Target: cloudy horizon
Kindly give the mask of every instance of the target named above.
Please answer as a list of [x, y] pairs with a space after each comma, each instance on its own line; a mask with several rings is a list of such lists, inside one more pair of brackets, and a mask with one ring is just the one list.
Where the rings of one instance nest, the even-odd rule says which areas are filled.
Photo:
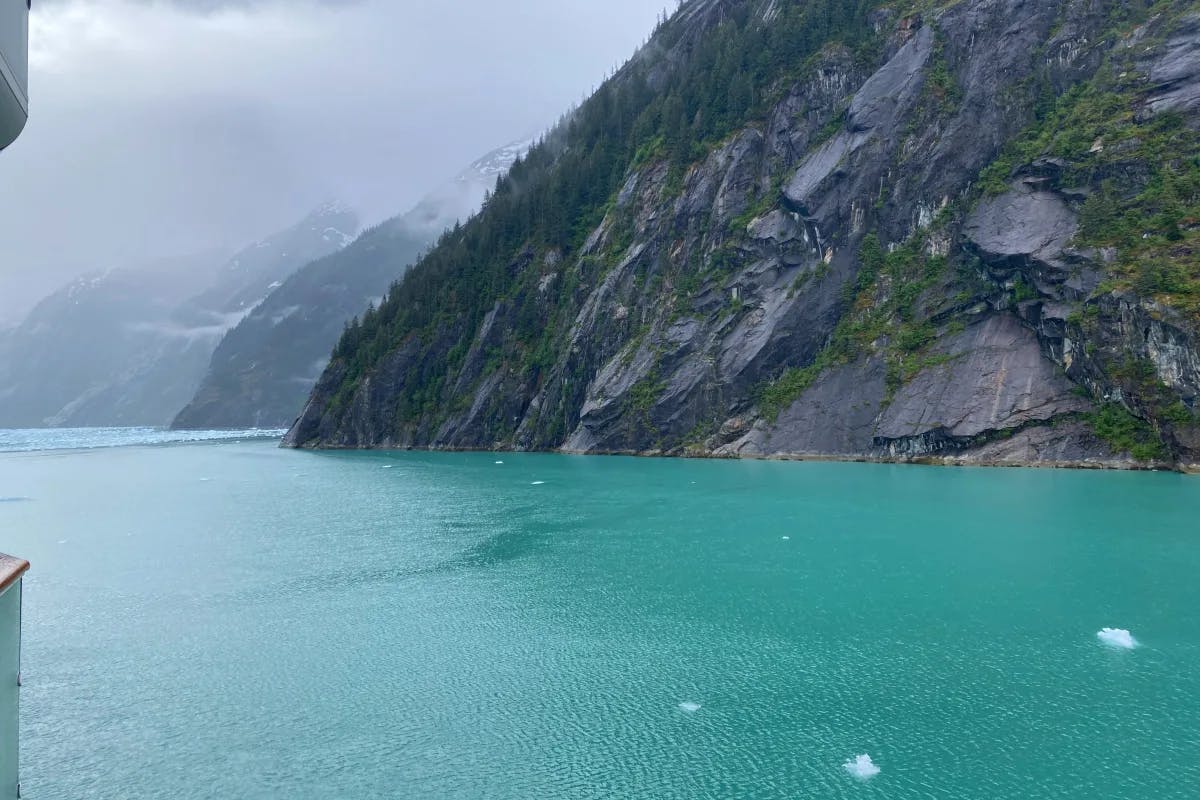
[[534, 0], [513, 6], [469, 0], [433, 4], [379, 0], [176, 0], [49, 0], [35, 4], [31, 22], [31, 119], [22, 139], [0, 155], [0, 325], [16, 323], [38, 300], [81, 273], [137, 266], [162, 258], [242, 245], [294, 223], [323, 201], [338, 200], [356, 208], [368, 224], [406, 210], [424, 195], [497, 146], [540, 133], [585, 96], [644, 41], [667, 0]]

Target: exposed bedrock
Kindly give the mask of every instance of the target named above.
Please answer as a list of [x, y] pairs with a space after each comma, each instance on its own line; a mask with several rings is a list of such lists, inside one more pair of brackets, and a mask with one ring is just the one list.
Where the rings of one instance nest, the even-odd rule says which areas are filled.
[[[1100, 461], [1112, 455], [1093, 437], [1081, 436], [1078, 415], [1091, 410], [1093, 404], [1075, 393], [1073, 383], [1043, 355], [1036, 334], [1010, 314], [996, 314], [938, 343], [938, 360], [888, 397], [883, 362], [877, 356], [826, 372], [771, 424], [761, 422], [741, 439], [721, 449], [723, 454], [746, 456], [866, 456], [897, 459], [916, 459], [936, 455], [953, 455], [962, 463], [1021, 460], [1031, 463], [1053, 463], [1059, 454], [1069, 453], [1071, 462]], [[1050, 443], [1061, 434], [1072, 442], [1057, 449]], [[1069, 423], [1059, 430], [1057, 421]]]
[[1152, 51], [1152, 57], [1142, 62], [1142, 68], [1151, 85], [1145, 104], [1146, 111], [1152, 115], [1167, 112], [1200, 112], [1200, 14], [1191, 14], [1184, 18], [1164, 46]]
[[[1042, 103], [1096, 77], [1105, 64], [1127, 61], [1131, 98], [1125, 118], [1167, 113], [1195, 115], [1197, 19], [1176, 14], [1124, 39], [1111, 35], [1120, 4], [1106, 0], [965, 0], [916, 17], [880, 9], [868, 18], [879, 34], [869, 57], [838, 43], [819, 49], [804, 69], [758, 91], [772, 102], [681, 167], [656, 156], [650, 146], [618, 176], [592, 230], [574, 251], [525, 242], [512, 257], [504, 288], [477, 305], [468, 331], [449, 319], [438, 330], [400, 331], [360, 379], [344, 380], [331, 368], [288, 441], [299, 446], [485, 448], [742, 457], [823, 457], [1008, 464], [1133, 466], [1131, 455], [1096, 433], [1095, 416], [1117, 406], [1160, 439], [1169, 453], [1151, 465], [1200, 463], [1200, 433], [1181, 421], [1200, 395], [1200, 352], [1193, 323], [1155, 298], [1113, 288], [1119, 255], [1081, 245], [1080, 210], [1105, 180], [1141, 191], [1157, 167], [1142, 156], [1108, 160], [1092, 175], [1050, 152], [1013, 165], [1007, 147], [1038, 123]], [[689, 30], [676, 32], [675, 44], [638, 56], [654, 63], [650, 89], [667, 85], [670, 69], [688, 69], [687, 51], [733, 6], [716, 0], [684, 6]], [[991, 166], [1004, 163], [1006, 172], [980, 187]], [[426, 388], [417, 400], [397, 401], [414, 384]], [[1166, 394], [1146, 393], [1147, 380]]]
[[1035, 334], [1008, 314], [1000, 314], [938, 343], [937, 352], [950, 360], [926, 369], [898, 390], [876, 428], [876, 443], [884, 445], [936, 434], [958, 440], [970, 440], [989, 431], [1012, 429], [1036, 422], [1047, 422], [1057, 416], [1089, 410], [1091, 404], [1072, 393], [1073, 384], [1043, 355]]

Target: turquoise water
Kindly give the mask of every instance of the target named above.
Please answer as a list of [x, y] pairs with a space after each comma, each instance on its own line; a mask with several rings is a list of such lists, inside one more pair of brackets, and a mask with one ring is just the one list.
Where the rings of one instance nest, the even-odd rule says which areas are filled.
[[[795, 798], [1196, 798], [1200, 793], [1200, 480], [1167, 474], [1115, 474], [818, 464], [696, 462], [519, 455], [297, 453], [256, 442], [2, 455], [0, 466], [0, 547], [34, 562], [26, 587], [22, 771], [26, 798]], [[1096, 635], [1106, 625], [1130, 629], [1141, 645], [1132, 651], [1105, 646]], [[842, 765], [864, 753], [882, 770], [870, 781], [857, 780]]]

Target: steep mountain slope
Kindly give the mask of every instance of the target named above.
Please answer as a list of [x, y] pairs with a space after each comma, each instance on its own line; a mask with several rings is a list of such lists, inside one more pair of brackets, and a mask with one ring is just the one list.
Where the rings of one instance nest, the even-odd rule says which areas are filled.
[[335, 206], [326, 206], [291, 228], [249, 247], [231, 257], [210, 254], [138, 270], [115, 270], [79, 279], [40, 303], [21, 326], [0, 336], [0, 427], [166, 425], [192, 396], [221, 337], [300, 265], [343, 246], [356, 230], [355, 215]]
[[494, 190], [498, 179], [505, 175], [516, 161], [525, 155], [535, 143], [536, 139], [525, 139], [507, 144], [479, 158], [459, 174], [431, 192], [401, 218], [406, 229], [415, 234], [420, 234], [430, 245], [446, 230], [457, 222], [465, 221], [479, 210], [487, 194]]
[[329, 359], [329, 354], [349, 319], [366, 311], [369, 304], [378, 303], [391, 285], [444, 230], [474, 213], [497, 181], [532, 142], [518, 142], [487, 154], [446, 184], [438, 188], [407, 213], [370, 230], [344, 250], [306, 266], [277, 288], [223, 339], [215, 351], [205, 377], [195, 396], [174, 420], [173, 427], [183, 429], [286, 427], [292, 423]]
[[1200, 3], [1121, 0], [987, 0], [889, 5], [773, 0], [696, 0], [685, 4], [638, 55], [510, 175], [479, 218], [442, 241], [361, 325], [348, 331], [287, 442], [295, 446], [564, 449], [579, 452], [854, 458], [1075, 465], [1200, 465], [1200, 133]]
[[429, 244], [430, 237], [410, 231], [401, 220], [392, 220], [363, 234], [343, 251], [308, 264], [279, 287], [223, 337], [202, 372], [204, 376], [198, 388], [171, 423], [174, 429], [269, 428], [289, 426], [327, 363], [329, 353], [350, 318], [364, 311], [372, 301], [378, 302], [389, 287]]

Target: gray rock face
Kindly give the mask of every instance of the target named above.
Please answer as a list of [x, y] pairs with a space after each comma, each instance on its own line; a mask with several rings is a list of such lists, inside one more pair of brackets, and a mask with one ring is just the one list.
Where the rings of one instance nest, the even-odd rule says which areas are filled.
[[924, 370], [898, 391], [892, 403], [882, 415], [876, 431], [876, 442], [886, 445], [894, 441], [917, 438], [936, 432], [955, 439], [971, 439], [987, 432], [1017, 428], [1032, 422], [1045, 422], [1059, 416], [1091, 410], [1091, 404], [1072, 393], [1073, 385], [1042, 353], [1036, 335], [1010, 315], [1002, 313], [940, 343], [938, 348], [950, 361]]
[[749, 235], [758, 241], [767, 241], [777, 246], [783, 246], [798, 242], [805, 246], [810, 244], [806, 227], [797, 213], [777, 209], [752, 221], [748, 228]]
[[[1012, 192], [979, 203], [964, 225], [965, 247], [981, 259], [992, 279], [1003, 284], [1020, 278], [1041, 296], [1018, 306], [1019, 318], [1036, 335], [1043, 355], [1059, 367], [1075, 386], [1087, 389], [1093, 396], [1122, 404], [1141, 415], [1152, 416], [1158, 409], [1133, 398], [1144, 390], [1150, 375], [1120, 377], [1132, 365], [1143, 364], [1185, 409], [1195, 412], [1200, 391], [1200, 341], [1191, 325], [1168, 307], [1130, 294], [1098, 294], [1103, 268], [1091, 258], [1070, 248], [1078, 224], [1061, 184], [1060, 166], [1043, 160], [1029, 167], [1030, 176], [1015, 183]], [[1161, 424], [1157, 433], [1171, 441], [1180, 463], [1200, 462], [1200, 426]], [[1087, 308], [1093, 316], [1086, 329], [1078, 317]], [[1164, 403], [1160, 394], [1153, 405]]]
[[1140, 333], [1140, 341], [1133, 343], [1128, 335], [1126, 341], [1132, 346], [1142, 348], [1148, 361], [1154, 365], [1156, 376], [1168, 387], [1177, 393], [1185, 405], [1194, 408], [1200, 398], [1200, 342], [1195, 335], [1188, 332], [1182, 323], [1174, 326], [1163, 319], [1171, 315], [1160, 309], [1158, 314], [1139, 305], [1136, 316], [1129, 328], [1135, 337]]
[[766, 457], [776, 455], [786, 455], [791, 457], [854, 456], [872, 452], [880, 413], [884, 403], [886, 366], [881, 358], [871, 358], [854, 364], [836, 368], [823, 375], [771, 424], [762, 422], [738, 440], [717, 450], [718, 455]]
[[[1095, 305], [1099, 310], [1096, 329], [1090, 336], [1074, 326], [1068, 326], [1064, 335], [1079, 342], [1089, 338], [1104, 351], [1121, 354], [1126, 360], [1151, 366], [1153, 378], [1167, 388], [1188, 408], [1200, 411], [1200, 337], [1180, 315], [1155, 303], [1126, 294], [1110, 294], [1096, 298]], [[1080, 384], [1101, 386], [1105, 395], [1120, 396], [1128, 388], [1105, 380], [1093, 357], [1074, 349], [1066, 364], [1070, 376]], [[1189, 446], [1184, 454], [1200, 456], [1200, 452]]]
[[852, 132], [886, 131], [891, 129], [900, 115], [910, 108], [925, 81], [924, 69], [932, 53], [934, 34], [930, 27], [921, 27], [909, 41], [879, 70], [868, 79], [853, 97], [847, 116], [847, 128]]
[[1087, 424], [1077, 421], [1065, 421], [1059, 424], [1033, 427], [1017, 431], [1013, 435], [987, 442], [968, 452], [945, 455], [938, 459], [941, 463], [956, 465], [1020, 466], [1052, 466], [1082, 468], [1134, 468], [1138, 466], [1133, 459], [1114, 455], [1106, 444], [1098, 439]]
[[799, 208], [806, 209], [816, 191], [833, 173], [846, 157], [864, 144], [868, 137], [864, 134], [858, 134], [842, 131], [810, 156], [791, 179], [785, 191], [786, 197]]
[[[1087, 420], [1098, 402], [1120, 402], [1143, 419], [1154, 418], [1113, 375], [1112, 358], [1123, 354], [1147, 362], [1170, 396], [1195, 407], [1200, 386], [1196, 333], [1185, 319], [1142, 298], [1104, 294], [1105, 256], [1075, 249], [1078, 210], [1089, 189], [1062, 185], [1070, 165], [1048, 157], [1014, 170], [1010, 192], [980, 198], [979, 176], [1034, 119], [1040, 91], [1066, 92], [1113, 58], [1146, 63], [1146, 99], [1191, 85], [1191, 24], [1146, 35], [1145, 51], [1122, 56], [1125, 44], [1109, 36], [1115, 5], [1084, 0], [963, 0], [924, 16], [899, 19], [895, 9], [875, 10], [869, 19], [885, 41], [870, 67], [843, 46], [829, 46], [761, 118], [727, 137], [677, 182], [664, 163], [641, 163], [619, 182], [607, 214], [580, 251], [551, 263], [534, 249], [513, 255], [511, 274], [536, 273], [540, 312], [555, 310], [561, 335], [551, 363], [523, 372], [485, 357], [513, 341], [516, 314], [507, 297], [468, 335], [469, 349], [435, 415], [397, 425], [393, 388], [429, 368], [424, 355], [457, 340], [451, 329], [421, 352], [407, 343], [385, 357], [357, 388], [346, 412], [329, 410], [341, 378], [328, 374], [289, 440], [299, 446], [558, 449], [586, 453], [693, 454], [738, 457], [823, 457], [975, 463], [1130, 467], [1134, 462], [1096, 438]], [[651, 47], [638, 58], [659, 58], [651, 88], [665, 85], [668, 71], [686, 62], [686, 47], [734, 6], [714, 0], [684, 7], [695, 28], [678, 34], [679, 46], [664, 56]], [[923, 262], [935, 275], [914, 289], [884, 270], [864, 281], [860, 251], [869, 232], [884, 248]], [[759, 408], [763, 392], [816, 363], [833, 363], [773, 417]], [[1161, 424], [1177, 463], [1200, 463], [1200, 430]], [[1120, 175], [1151, 174], [1146, 165], [1129, 161]], [[578, 287], [569, 299], [549, 299], [562, 284]]]
[[1057, 193], [1030, 189], [1023, 186], [998, 197], [982, 200], [968, 219], [964, 231], [965, 235], [989, 263], [1009, 263], [1014, 269], [1031, 268], [1034, 263], [1043, 268], [1062, 267], [1061, 256], [1078, 231], [1077, 217]]
[[808, 208], [817, 190], [849, 156], [860, 149], [874, 137], [893, 135], [898, 118], [911, 107], [924, 81], [924, 68], [932, 52], [933, 30], [923, 27], [883, 68], [870, 77], [852, 99], [847, 116], [847, 127], [806, 159], [784, 189], [786, 197], [798, 207]]
[[[826, 372], [772, 423], [761, 422], [734, 442], [716, 449], [719, 455], [746, 456], [920, 458], [942, 454], [959, 463], [1034, 463], [1102, 461], [1107, 452], [1094, 437], [1086, 438], [1074, 416], [1091, 410], [1092, 404], [1073, 393], [1073, 383], [1042, 355], [1036, 335], [1011, 315], [995, 315], [939, 343], [940, 354], [951, 360], [925, 369], [888, 399], [885, 381], [886, 367], [882, 358], [873, 357]], [[1063, 428], [1042, 424], [1063, 418]], [[1069, 429], [1070, 442], [1060, 441]]]
[[1158, 53], [1156, 57], [1148, 62], [1143, 67], [1153, 85], [1146, 100], [1146, 107], [1153, 114], [1168, 112], [1195, 112], [1200, 109], [1200, 14], [1193, 14], [1183, 19], [1166, 44]]

